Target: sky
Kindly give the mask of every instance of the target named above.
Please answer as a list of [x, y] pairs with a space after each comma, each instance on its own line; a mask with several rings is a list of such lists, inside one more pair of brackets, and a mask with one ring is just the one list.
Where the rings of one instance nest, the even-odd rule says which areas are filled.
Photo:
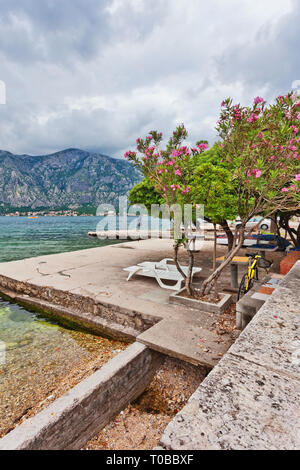
[[189, 134], [189, 144], [205, 138], [212, 144], [217, 138], [215, 128], [222, 100], [230, 95], [236, 103], [248, 106], [257, 95], [271, 101], [278, 95], [290, 91], [297, 81], [300, 89], [299, 31], [300, 19], [300, 0], [151, 0], [4, 0], [0, 0], [0, 79], [6, 85], [6, 104], [0, 104], [0, 149], [15, 153], [41, 155], [72, 147], [98, 152], [121, 158], [126, 150], [134, 149], [136, 138], [146, 136], [150, 130], [160, 130], [167, 138], [178, 124], [184, 122]]

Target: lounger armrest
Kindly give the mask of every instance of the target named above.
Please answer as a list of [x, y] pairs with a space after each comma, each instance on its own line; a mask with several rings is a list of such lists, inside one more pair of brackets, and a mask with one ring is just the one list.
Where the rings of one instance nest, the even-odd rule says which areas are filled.
[[169, 270], [168, 263], [169, 261], [174, 262], [174, 260], [170, 258], [167, 258], [160, 261], [161, 262], [156, 263], [155, 267], [158, 268]]
[[162, 260], [157, 264], [166, 264], [170, 261], [173, 262], [175, 261], [171, 258], [167, 258]]

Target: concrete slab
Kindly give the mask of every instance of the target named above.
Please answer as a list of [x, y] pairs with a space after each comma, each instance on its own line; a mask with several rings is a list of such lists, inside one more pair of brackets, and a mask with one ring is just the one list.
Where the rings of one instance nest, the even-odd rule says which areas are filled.
[[[137, 278], [127, 282], [127, 274], [123, 271], [124, 267], [144, 261], [157, 261], [172, 255], [172, 240], [146, 240], [79, 251], [39, 257], [7, 263], [0, 264], [0, 276], [4, 276], [17, 281], [25, 282], [31, 285], [47, 288], [51, 288], [72, 293], [90, 298], [100, 302], [104, 299], [111, 305], [129, 309], [133, 307], [142, 313], [157, 316], [157, 321], [164, 316], [174, 312], [174, 308], [168, 305], [157, 315], [157, 305], [147, 298], [147, 294], [157, 287], [156, 280], [146, 280]], [[139, 298], [140, 294], [145, 294], [146, 298]]]
[[228, 335], [218, 336], [215, 332], [208, 329], [209, 323], [213, 321], [214, 315], [201, 312], [190, 314], [189, 319], [184, 316], [180, 318], [167, 319], [163, 320], [146, 331], [137, 337], [137, 341], [142, 343], [157, 351], [188, 362], [197, 365], [201, 365], [211, 368], [215, 366], [232, 344], [232, 338]]
[[233, 357], [228, 353], [202, 383], [183, 409], [167, 427], [162, 438], [162, 444], [165, 449], [179, 450], [249, 450], [300, 449], [300, 411], [298, 406], [300, 395], [299, 382], [271, 371], [242, 359]]
[[164, 449], [181, 450], [199, 449], [300, 450], [300, 348], [299, 327], [300, 315], [299, 298], [300, 276], [300, 261], [274, 292], [227, 353], [202, 383], [183, 409], [167, 427], [161, 441]]
[[174, 292], [171, 290], [164, 289], [158, 288], [157, 288], [138, 296], [139, 299], [146, 300], [161, 304], [168, 304], [169, 302], [169, 297], [171, 292]]
[[259, 300], [264, 302], [269, 299], [269, 294], [263, 294], [259, 292], [252, 294], [251, 297], [253, 299]]

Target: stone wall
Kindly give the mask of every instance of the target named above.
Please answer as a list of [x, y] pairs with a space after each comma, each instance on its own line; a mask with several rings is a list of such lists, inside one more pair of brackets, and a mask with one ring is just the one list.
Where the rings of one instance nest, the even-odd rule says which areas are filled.
[[117, 356], [95, 373], [80, 383], [37, 415], [24, 422], [0, 440], [0, 450], [57, 450], [79, 449], [127, 405], [141, 394], [151, 381], [162, 360], [163, 356], [138, 343], [135, 343]]
[[44, 310], [59, 314], [59, 316], [69, 318], [78, 323], [82, 322], [92, 327], [98, 327], [98, 333], [109, 334], [114, 338], [127, 340], [134, 339], [138, 335], [152, 326], [157, 322], [157, 317], [130, 310], [109, 304], [103, 301], [95, 301], [94, 299], [62, 290], [58, 290], [50, 287], [44, 287], [33, 285], [28, 282], [19, 281], [0, 275], [0, 292], [12, 298], [16, 301], [25, 304], [35, 306]]
[[163, 448], [176, 450], [209, 449], [245, 450], [300, 449], [300, 304], [299, 300], [300, 284], [300, 260], [284, 279], [215, 368], [210, 373], [190, 399], [188, 403], [167, 427], [161, 441]]

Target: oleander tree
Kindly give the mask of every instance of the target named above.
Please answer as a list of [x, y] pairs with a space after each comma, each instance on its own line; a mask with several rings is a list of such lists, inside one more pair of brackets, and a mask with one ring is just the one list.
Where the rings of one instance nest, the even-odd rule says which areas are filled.
[[159, 205], [164, 204], [164, 200], [154, 188], [149, 178], [144, 178], [143, 180], [132, 188], [129, 193], [129, 201], [130, 205], [142, 205], [146, 207], [149, 213], [151, 212], [151, 206], [157, 204]]
[[[198, 156], [200, 158], [195, 157], [193, 173], [190, 184], [191, 190], [190, 197], [194, 204], [205, 205], [205, 212], [204, 217], [206, 221], [221, 226], [227, 237], [228, 241], [228, 250], [231, 250], [233, 242], [233, 234], [227, 221], [235, 219], [236, 215], [236, 209], [235, 192], [233, 191], [231, 177], [232, 171], [228, 169], [224, 163], [220, 163], [220, 159], [217, 153], [215, 146]], [[149, 178], [144, 178], [141, 183], [137, 184], [129, 193], [129, 200], [130, 204], [143, 204], [150, 212], [152, 204], [163, 204], [164, 200], [154, 188], [153, 184]], [[202, 141], [196, 143], [199, 144], [204, 142]]]
[[193, 201], [199, 204], [203, 204], [205, 208], [205, 219], [209, 222], [215, 225], [220, 225], [227, 237], [228, 243], [228, 252], [232, 249], [234, 236], [229, 226], [228, 221], [236, 218], [236, 191], [232, 177], [232, 170], [225, 161], [221, 161], [218, 150], [218, 145], [215, 144], [211, 149], [203, 153], [198, 160], [197, 165], [194, 171], [191, 184], [192, 190], [191, 196]]
[[[151, 199], [160, 201], [163, 200], [173, 213], [173, 216], [176, 222], [176, 210], [180, 209], [178, 224], [182, 220], [181, 216], [184, 205], [190, 204], [192, 208], [191, 221], [195, 215], [197, 207], [192, 198], [191, 193], [191, 183], [196, 165], [200, 155], [209, 148], [207, 141], [200, 141], [192, 148], [182, 144], [188, 135], [187, 131], [183, 123], [177, 127], [172, 136], [169, 140], [165, 149], [160, 149], [160, 145], [162, 140], [162, 133], [155, 131], [151, 131], [145, 139], [137, 138], [137, 151], [129, 151], [125, 153], [125, 158], [132, 162], [134, 166], [140, 169], [146, 180], [139, 186], [134, 189], [130, 196], [130, 202], [143, 202], [140, 200], [142, 192], [150, 185], [150, 193], [145, 201], [148, 206]], [[174, 255], [174, 260], [178, 270], [184, 278], [187, 291], [190, 296], [194, 294], [191, 282], [194, 259], [193, 252], [189, 248], [188, 240], [184, 232], [183, 237], [175, 236]], [[182, 270], [178, 261], [178, 252], [181, 245], [186, 246], [189, 257], [189, 263], [187, 276]]]
[[[299, 211], [300, 177], [299, 169], [300, 151], [300, 100], [296, 94], [289, 93], [285, 96], [279, 96], [274, 104], [268, 105], [262, 97], [256, 97], [251, 107], [243, 107], [239, 104], [233, 105], [232, 99], [223, 100], [221, 114], [217, 125], [220, 141], [216, 146], [219, 162], [200, 161], [208, 147], [206, 141], [199, 141], [194, 149], [183, 145], [183, 141], [187, 138], [187, 132], [183, 124], [177, 127], [164, 150], [159, 150], [163, 135], [154, 130], [144, 139], [137, 139], [137, 152], [127, 151], [125, 157], [141, 170], [158, 195], [170, 206], [174, 204], [192, 204], [194, 208], [199, 203], [206, 203], [206, 211], [213, 222], [229, 218], [228, 214], [240, 217], [241, 223], [235, 230], [231, 246], [224, 261], [202, 284], [200, 295], [205, 295], [209, 293], [223, 271], [242, 247], [245, 239], [256, 227], [247, 232], [246, 227], [247, 222], [256, 215], [270, 217], [279, 212]], [[183, 273], [178, 262], [178, 248], [186, 239], [176, 241], [174, 249], [174, 258], [177, 268], [186, 280], [186, 287], [189, 294], [194, 295], [191, 283], [191, 272], [193, 265], [193, 253], [188, 250], [190, 259], [188, 277]]]
[[[226, 234], [228, 241], [228, 250], [231, 251], [233, 244], [233, 234], [229, 226], [227, 221], [236, 218], [236, 194], [233, 186], [231, 169], [226, 167], [226, 163], [220, 163], [220, 159], [214, 145], [210, 150], [193, 154], [193, 170], [189, 176], [189, 182], [191, 190], [188, 194], [189, 201], [192, 201], [193, 206], [202, 205], [205, 207], [205, 212], [204, 217], [206, 221], [215, 225], [220, 225]], [[152, 204], [163, 204], [164, 200], [154, 188], [152, 181], [147, 177], [130, 191], [129, 198], [130, 204], [143, 204], [150, 212]], [[216, 229], [215, 232], [213, 265], [215, 268], [216, 262]], [[172, 191], [172, 199], [175, 195], [178, 203], [178, 196]], [[207, 142], [200, 141], [196, 143], [199, 145]], [[196, 223], [195, 212], [193, 222]]]
[[270, 217], [279, 212], [298, 210], [300, 202], [299, 196], [300, 184], [299, 162], [300, 158], [300, 101], [297, 94], [290, 93], [285, 96], [279, 96], [274, 104], [268, 105], [262, 97], [256, 97], [251, 107], [243, 107], [238, 104], [234, 106], [230, 98], [222, 102], [222, 109], [217, 128], [221, 141], [218, 145], [221, 161], [227, 164], [232, 171], [232, 180], [236, 195], [236, 211], [241, 220], [239, 227], [235, 231], [233, 246], [224, 261], [203, 283], [201, 289], [202, 295], [210, 290], [215, 279], [219, 277], [223, 270], [232, 260], [244, 243], [245, 237], [251, 233], [255, 227], [246, 233], [246, 224], [253, 216], [260, 215]]

